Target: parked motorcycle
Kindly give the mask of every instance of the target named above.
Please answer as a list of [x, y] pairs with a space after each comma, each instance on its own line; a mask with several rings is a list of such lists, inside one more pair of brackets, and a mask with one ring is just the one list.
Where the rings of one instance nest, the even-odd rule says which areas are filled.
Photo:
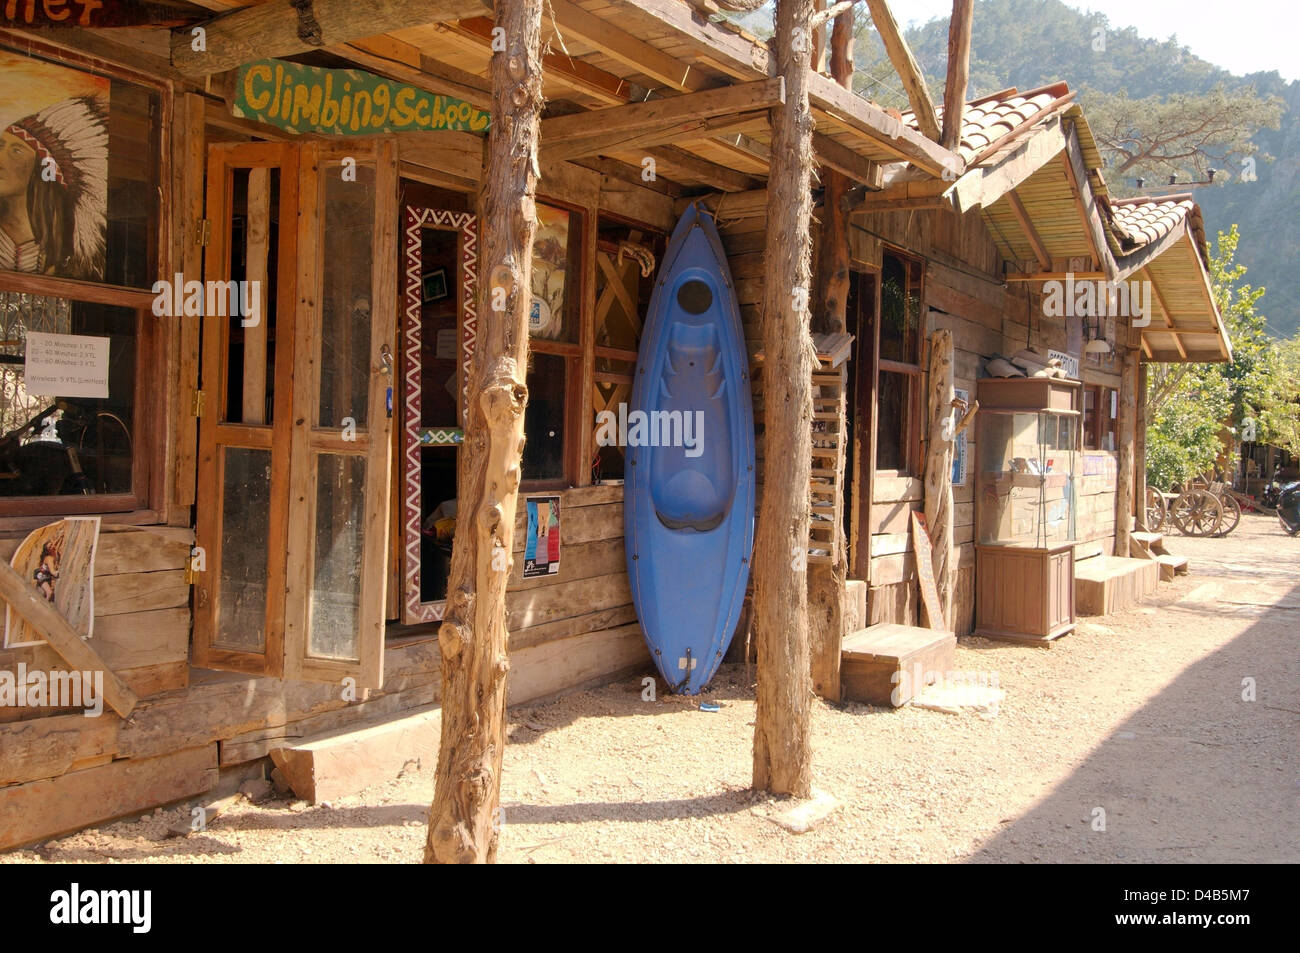
[[1278, 519], [1283, 529], [1293, 536], [1300, 535], [1300, 480], [1288, 484], [1280, 489], [1277, 507]]
[[1273, 511], [1277, 508], [1282, 487], [1281, 477], [1280, 479], [1281, 467], [1280, 464], [1275, 470], [1270, 481], [1265, 487], [1261, 495], [1260, 501], [1261, 505]]

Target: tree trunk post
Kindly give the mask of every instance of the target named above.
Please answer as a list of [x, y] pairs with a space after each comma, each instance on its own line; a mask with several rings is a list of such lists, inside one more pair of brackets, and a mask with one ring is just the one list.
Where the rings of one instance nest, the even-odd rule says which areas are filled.
[[1122, 348], [1122, 361], [1118, 429], [1119, 452], [1115, 512], [1115, 555], [1127, 558], [1130, 554], [1132, 513], [1135, 479], [1135, 458], [1138, 363], [1137, 350], [1123, 345], [1116, 345]]
[[944, 148], [955, 151], [960, 141], [966, 91], [969, 79], [969, 64], [974, 0], [953, 0], [953, 10], [950, 22], [947, 69], [941, 144]]
[[[837, 543], [833, 550], [833, 564], [809, 564], [809, 637], [813, 686], [815, 693], [831, 702], [840, 699], [840, 662], [845, 625], [844, 605], [847, 574], [847, 549], [841, 522], [835, 529]], [[817, 312], [818, 331], [837, 334], [846, 330], [846, 308], [850, 277], [848, 213], [844, 200], [852, 182], [846, 176], [826, 166], [821, 166], [824, 195], [819, 252], [820, 293]], [[830, 47], [830, 65], [833, 79], [851, 89], [853, 13], [849, 11], [834, 18]], [[842, 442], [850, 439], [842, 410], [837, 426]]]
[[774, 43], [778, 75], [785, 78], [786, 102], [771, 111], [773, 134], [770, 165], [763, 324], [765, 385], [763, 418], [767, 450], [763, 462], [764, 486], [754, 557], [754, 600], [758, 671], [753, 769], [754, 789], [806, 798], [811, 792], [810, 700], [811, 692], [807, 602], [807, 550], [809, 538], [812, 400], [811, 377], [816, 361], [810, 338], [810, 230], [813, 121], [808, 99], [809, 29], [813, 0], [777, 0]]
[[536, 227], [535, 197], [542, 72], [540, 53], [541, 0], [497, 0], [496, 23], [502, 29], [506, 49], [491, 56], [493, 100], [483, 199], [483, 284], [480, 305], [481, 320], [472, 369], [458, 521], [449, 576], [447, 610], [438, 637], [442, 657], [441, 742], [425, 854], [425, 863], [494, 862], [500, 826], [499, 803], [505, 732], [506, 683], [509, 666], [504, 594], [509, 580], [523, 441], [532, 250]]
[[954, 423], [952, 403], [954, 399], [954, 344], [951, 330], [941, 329], [932, 334], [928, 376], [929, 386], [929, 418], [924, 488], [924, 509], [927, 529], [931, 540], [933, 571], [944, 619], [931, 621], [925, 611], [925, 621], [929, 627], [947, 631], [952, 628], [953, 522], [953, 497], [952, 482]]
[[1137, 406], [1135, 417], [1136, 428], [1135, 447], [1135, 498], [1136, 518], [1138, 529], [1143, 532], [1150, 531], [1147, 522], [1147, 500], [1148, 488], [1146, 468], [1147, 448], [1147, 432], [1148, 426], [1146, 408], [1147, 403], [1148, 367], [1147, 363], [1139, 363], [1136, 392]]

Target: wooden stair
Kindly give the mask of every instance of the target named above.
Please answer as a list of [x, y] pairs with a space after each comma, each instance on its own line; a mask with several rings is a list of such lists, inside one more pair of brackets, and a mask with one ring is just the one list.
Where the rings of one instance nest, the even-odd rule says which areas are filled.
[[808, 564], [832, 565], [843, 559], [843, 535], [840, 530], [843, 520], [843, 477], [844, 463], [846, 378], [844, 364], [852, 338], [844, 334], [814, 335], [814, 345], [817, 352], [818, 366], [812, 375], [813, 405], [810, 492], [812, 511], [808, 544]]
[[956, 637], [953, 633], [890, 623], [880, 623], [854, 632], [843, 640], [841, 651], [841, 698], [881, 706], [899, 707], [911, 701], [925, 686], [943, 678], [945, 673], [955, 668]]
[[1079, 615], [1102, 616], [1138, 604], [1157, 589], [1159, 578], [1159, 566], [1152, 560], [1099, 555], [1076, 562], [1074, 579], [1076, 611]]
[[1187, 557], [1172, 554], [1165, 547], [1162, 534], [1156, 533], [1135, 531], [1130, 534], [1130, 555], [1135, 558], [1152, 560], [1158, 563], [1160, 581], [1173, 581], [1175, 575], [1186, 575], [1189, 571], [1189, 561]]

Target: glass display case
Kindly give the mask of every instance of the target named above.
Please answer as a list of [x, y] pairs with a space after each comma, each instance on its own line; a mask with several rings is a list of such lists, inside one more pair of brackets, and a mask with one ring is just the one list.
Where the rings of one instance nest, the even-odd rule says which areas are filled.
[[993, 638], [1038, 642], [1056, 639], [1074, 629], [1075, 478], [1079, 431], [1079, 382], [1040, 378], [990, 379], [980, 380], [976, 446], [977, 470], [977, 634]]

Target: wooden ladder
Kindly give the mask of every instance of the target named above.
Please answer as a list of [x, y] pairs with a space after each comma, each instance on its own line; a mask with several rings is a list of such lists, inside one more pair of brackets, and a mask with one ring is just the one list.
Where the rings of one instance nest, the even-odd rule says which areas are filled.
[[852, 338], [846, 334], [813, 335], [819, 364], [813, 375], [812, 455], [810, 479], [811, 513], [808, 559], [809, 564], [832, 564], [843, 561], [843, 482], [845, 441], [848, 437], [846, 430], [846, 380], [845, 361]]

